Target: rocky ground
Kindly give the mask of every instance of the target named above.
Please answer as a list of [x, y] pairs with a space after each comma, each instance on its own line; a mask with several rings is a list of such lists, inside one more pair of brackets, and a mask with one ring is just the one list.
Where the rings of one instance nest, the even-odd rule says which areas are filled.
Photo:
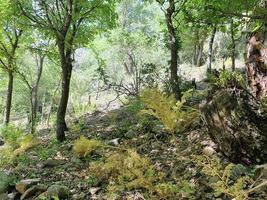
[[[158, 121], [153, 118], [140, 118], [133, 107], [124, 107], [107, 113], [97, 112], [93, 114], [87, 114], [70, 122], [70, 129], [67, 133], [67, 140], [60, 144], [55, 141], [53, 130], [40, 130], [37, 135], [38, 139], [38, 144], [24, 153], [16, 157], [11, 165], [6, 166], [0, 170], [0, 200], [13, 199], [74, 199], [78, 200], [95, 199], [115, 199], [109, 196], [110, 188], [110, 183], [99, 180], [95, 182], [95, 174], [90, 167], [93, 163], [101, 161], [106, 157], [112, 157], [112, 155], [117, 154], [125, 149], [134, 149], [140, 156], [149, 159], [153, 168], [155, 176], [161, 176], [158, 174], [164, 174], [160, 180], [163, 183], [184, 183], [181, 187], [185, 192], [175, 191], [171, 189], [160, 190], [158, 196], [153, 188], [153, 186], [150, 193], [150, 188], [136, 188], [132, 190], [119, 191], [116, 199], [130, 199], [134, 200], [151, 199], [214, 199], [218, 200], [229, 199], [222, 192], [215, 195], [207, 177], [201, 174], [200, 167], [194, 162], [195, 156], [202, 155], [212, 157], [221, 157], [216, 151], [216, 145], [214, 145], [205, 133], [202, 122], [183, 133], [175, 135], [168, 134], [164, 128]], [[75, 154], [73, 150], [74, 141], [82, 135], [87, 138], [100, 140], [109, 147], [95, 152], [89, 156], [84, 157], [80, 157]], [[257, 196], [251, 199], [263, 199], [263, 196]], [[157, 184], [155, 180], [153, 184]]]

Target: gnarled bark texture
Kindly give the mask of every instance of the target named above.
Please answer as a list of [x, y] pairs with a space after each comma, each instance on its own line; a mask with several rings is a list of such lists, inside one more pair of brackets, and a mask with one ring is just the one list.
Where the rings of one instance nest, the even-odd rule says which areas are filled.
[[247, 62], [246, 60], [247, 73], [248, 83], [252, 93], [256, 98], [260, 100], [261, 99], [267, 95], [267, 48], [260, 42], [258, 37], [256, 36], [251, 37], [251, 38], [248, 43], [247, 50]]
[[219, 150], [233, 162], [239, 162], [247, 164], [266, 163], [267, 159], [267, 112], [262, 109], [261, 101], [267, 94], [267, 50], [256, 36], [252, 36], [248, 42], [247, 51], [247, 59], [246, 63], [247, 71], [247, 75], [249, 90], [235, 87], [224, 89], [217, 89], [216, 92], [211, 95], [203, 109], [204, 118], [207, 124], [208, 132], [215, 143], [218, 144]]

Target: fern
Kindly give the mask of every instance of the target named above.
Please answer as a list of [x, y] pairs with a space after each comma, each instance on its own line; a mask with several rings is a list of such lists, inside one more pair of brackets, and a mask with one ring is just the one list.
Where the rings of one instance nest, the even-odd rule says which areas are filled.
[[219, 180], [215, 183], [211, 183], [211, 186], [214, 190], [216, 194], [223, 194], [227, 196], [228, 197], [233, 198], [236, 200], [244, 200], [248, 199], [248, 193], [246, 189], [245, 191], [245, 186], [252, 183], [253, 180], [248, 176], [242, 176], [240, 177], [234, 182], [231, 178], [232, 173], [235, 166], [235, 165], [231, 163], [229, 164], [224, 168], [223, 167], [217, 159], [212, 159], [206, 156], [198, 156], [195, 160], [198, 166], [202, 167], [202, 172], [207, 175], [213, 177], [215, 177]]
[[173, 96], [168, 96], [162, 93], [157, 87], [153, 89], [147, 89], [142, 92], [141, 97], [142, 102], [146, 105], [147, 109], [141, 111], [144, 114], [148, 114], [153, 116], [160, 120], [169, 132], [173, 134], [179, 129], [179, 131], [183, 131], [197, 121], [199, 114], [198, 110], [185, 106], [186, 101], [192, 94], [193, 90], [190, 90], [184, 93], [180, 101], [176, 101]]

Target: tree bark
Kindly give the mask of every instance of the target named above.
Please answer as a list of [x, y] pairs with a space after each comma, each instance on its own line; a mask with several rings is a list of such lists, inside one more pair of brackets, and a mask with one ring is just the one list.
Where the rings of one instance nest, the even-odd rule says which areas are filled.
[[37, 56], [36, 59], [37, 68], [36, 79], [35, 85], [33, 87], [31, 93], [31, 114], [31, 133], [33, 133], [35, 132], [37, 116], [38, 101], [38, 97], [39, 85], [42, 74], [44, 61], [45, 56], [41, 55], [35, 55]]
[[61, 96], [59, 105], [57, 113], [57, 129], [56, 127], [57, 140], [61, 142], [65, 140], [65, 131], [67, 131], [68, 130], [65, 119], [66, 111], [68, 103], [69, 96], [70, 84], [72, 69], [72, 64], [71, 51], [69, 48], [65, 53], [65, 46], [64, 42], [60, 41], [62, 42], [58, 42], [58, 46], [60, 54], [62, 73], [62, 85]]
[[171, 53], [170, 75], [170, 81], [172, 92], [175, 95], [176, 99], [180, 99], [181, 98], [181, 94], [179, 82], [178, 71], [178, 45], [179, 47], [176, 31], [173, 22], [173, 18], [172, 18], [175, 13], [175, 1], [173, 0], [169, 0], [169, 8], [167, 9], [166, 16], [166, 20], [169, 37], [169, 45]]
[[209, 44], [208, 60], [207, 67], [207, 71], [210, 72], [211, 72], [212, 63], [213, 47], [214, 41], [217, 29], [215, 26], [212, 31], [212, 33]]
[[247, 46], [247, 55], [246, 59], [247, 59], [246, 63], [247, 73], [248, 84], [253, 95], [253, 96], [259, 100], [267, 96], [267, 70], [266, 72], [267, 64], [267, 47], [266, 47], [260, 42], [261, 40], [259, 36], [255, 35], [250, 38], [250, 39]]
[[236, 48], [234, 34], [234, 23], [232, 19], [231, 21], [231, 57], [232, 67], [232, 71], [235, 71], [235, 58]]
[[13, 82], [14, 78], [13, 73], [14, 72], [10, 71], [8, 73], [8, 80], [9, 78], [7, 92], [6, 107], [5, 123], [5, 125], [8, 125], [10, 121], [10, 116], [12, 103], [13, 89]]
[[201, 43], [200, 42], [199, 47], [197, 59], [196, 66], [199, 67], [202, 65], [202, 61], [203, 49], [203, 45], [205, 44]]

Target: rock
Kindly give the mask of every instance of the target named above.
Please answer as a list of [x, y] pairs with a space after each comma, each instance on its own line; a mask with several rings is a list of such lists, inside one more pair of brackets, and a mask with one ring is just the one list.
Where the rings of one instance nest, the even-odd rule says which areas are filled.
[[73, 195], [72, 199], [77, 200], [82, 200], [86, 199], [86, 194], [82, 192], [79, 194], [77, 194]]
[[0, 194], [5, 193], [7, 192], [10, 185], [11, 180], [9, 176], [4, 172], [0, 171]]
[[97, 187], [93, 187], [89, 189], [89, 191], [91, 195], [95, 195], [101, 188]]
[[53, 167], [65, 164], [67, 162], [63, 160], [47, 159], [49, 160], [46, 160], [43, 164], [43, 168], [48, 167]]
[[117, 146], [119, 145], [119, 142], [120, 138], [116, 138], [111, 140], [107, 143], [115, 146]]
[[131, 129], [127, 131], [124, 136], [126, 138], [131, 139], [137, 136], [137, 131], [136, 131], [132, 129]]
[[14, 200], [19, 199], [20, 194], [18, 192], [14, 192], [7, 195], [8, 196], [8, 200]]
[[15, 185], [17, 186], [15, 186], [17, 191], [21, 194], [24, 194], [26, 190], [30, 188], [31, 186], [35, 185], [40, 182], [40, 179], [24, 179], [26, 180], [22, 180]]
[[216, 152], [212, 147], [208, 146], [207, 146], [205, 148], [204, 146], [203, 153], [203, 154], [208, 156], [212, 156], [217, 153]]
[[161, 134], [166, 133], [166, 130], [164, 126], [160, 124], [155, 124], [157, 125], [153, 126], [152, 131], [154, 133], [157, 135], [163, 135]]
[[25, 191], [23, 195], [21, 196], [20, 200], [24, 200], [31, 197], [39, 195], [47, 190], [47, 186], [42, 184], [38, 185], [36, 185], [32, 187]]
[[67, 199], [69, 197], [70, 193], [70, 191], [68, 187], [61, 185], [53, 185], [49, 187], [47, 191], [47, 196], [51, 198], [51, 197], [55, 196], [59, 198], [60, 199]]

